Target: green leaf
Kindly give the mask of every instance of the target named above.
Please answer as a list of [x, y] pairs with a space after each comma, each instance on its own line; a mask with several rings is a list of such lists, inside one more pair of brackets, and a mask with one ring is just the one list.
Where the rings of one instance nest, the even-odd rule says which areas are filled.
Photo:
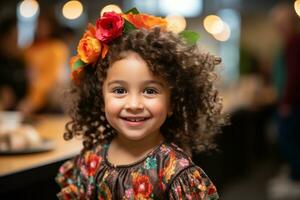
[[133, 8], [125, 12], [125, 14], [130, 14], [128, 13], [135, 14], [139, 14], [139, 12], [136, 7]]
[[125, 19], [124, 28], [123, 32], [127, 34], [131, 31], [136, 29], [136, 28], [133, 24], [126, 20]]
[[80, 59], [79, 59], [76, 61], [75, 62], [72, 67], [72, 71], [75, 71], [80, 68], [85, 66], [87, 64], [85, 63]]
[[192, 31], [187, 30], [183, 31], [180, 33], [179, 34], [187, 43], [189, 45], [195, 45], [200, 37], [199, 33]]

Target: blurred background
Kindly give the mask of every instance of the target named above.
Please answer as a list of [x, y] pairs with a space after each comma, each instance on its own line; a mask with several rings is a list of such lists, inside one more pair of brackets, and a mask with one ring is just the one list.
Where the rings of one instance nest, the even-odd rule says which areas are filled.
[[[11, 0], [0, 2], [0, 112], [0, 151], [0, 199], [54, 199], [59, 187], [54, 183], [54, 177], [60, 164], [77, 153], [81, 147], [80, 142], [67, 145], [62, 138], [65, 123], [67, 119], [63, 109], [66, 99], [63, 93], [70, 81], [69, 58], [76, 53], [76, 44], [86, 28], [88, 22], [95, 23], [97, 18], [106, 11], [124, 12], [133, 7], [137, 7], [138, 11], [166, 17], [172, 27], [173, 31], [178, 33], [187, 28], [200, 33], [199, 47], [222, 58], [222, 64], [217, 67], [218, 76], [217, 85], [224, 100], [224, 112], [230, 115], [230, 124], [222, 129], [222, 133], [217, 136], [216, 141], [218, 146], [217, 150], [193, 155], [193, 160], [204, 169], [216, 185], [223, 200], [231, 200], [300, 199], [300, 41], [299, 29], [300, 21], [300, 0], [270, 0], [266, 1], [254, 0], [100, 0], [79, 1], [75, 0]], [[17, 128], [21, 122], [27, 125], [21, 127], [22, 134], [6, 134]], [[53, 142], [48, 144], [44, 137]]]

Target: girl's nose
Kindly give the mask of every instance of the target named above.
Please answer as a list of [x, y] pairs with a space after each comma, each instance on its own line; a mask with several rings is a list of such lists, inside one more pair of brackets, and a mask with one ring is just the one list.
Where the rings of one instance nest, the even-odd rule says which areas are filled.
[[137, 95], [132, 95], [130, 96], [129, 96], [125, 106], [125, 109], [129, 111], [136, 112], [143, 111], [144, 107], [141, 97], [140, 97]]

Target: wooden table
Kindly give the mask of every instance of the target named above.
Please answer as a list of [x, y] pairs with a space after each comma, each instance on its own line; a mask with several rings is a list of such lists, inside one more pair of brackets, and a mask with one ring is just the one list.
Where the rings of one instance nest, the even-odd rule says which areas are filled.
[[40, 134], [42, 138], [48, 138], [53, 140], [55, 144], [55, 148], [53, 150], [46, 152], [22, 155], [10, 155], [0, 156], [0, 193], [7, 189], [15, 189], [19, 182], [27, 182], [33, 179], [40, 178], [43, 176], [47, 176], [49, 175], [48, 171], [49, 167], [55, 165], [55, 168], [51, 170], [57, 170], [57, 163], [61, 164], [61, 162], [72, 157], [78, 153], [82, 147], [82, 141], [74, 139], [70, 141], [65, 141], [63, 138], [64, 127], [68, 119], [66, 116], [54, 115], [48, 115], [46, 116], [38, 116], [34, 126]]

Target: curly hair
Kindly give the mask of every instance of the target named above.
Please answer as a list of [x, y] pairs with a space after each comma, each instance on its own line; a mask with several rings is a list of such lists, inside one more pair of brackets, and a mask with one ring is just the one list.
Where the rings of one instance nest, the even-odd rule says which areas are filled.
[[220, 127], [224, 124], [224, 117], [221, 112], [222, 106], [222, 102], [216, 89], [213, 84], [216, 78], [214, 71], [215, 66], [221, 62], [220, 58], [205, 53], [201, 53], [197, 46], [189, 46], [177, 35], [170, 32], [165, 32], [156, 27], [150, 30], [135, 30], [127, 34], [112, 42], [109, 47], [109, 53], [103, 60], [100, 58], [95, 66], [87, 66], [77, 85], [73, 84], [71, 91], [73, 101], [69, 110], [70, 115], [72, 120], [66, 124], [66, 131], [63, 136], [67, 140], [77, 136], [83, 136], [83, 146], [88, 149], [95, 145], [113, 137], [117, 133], [106, 120], [104, 110], [104, 102], [102, 92], [102, 86], [106, 77], [107, 71], [111, 64], [117, 60], [121, 59], [121, 53], [129, 50], [137, 53], [145, 60], [153, 74], [161, 77], [169, 83], [171, 94], [170, 99], [173, 115], [167, 118], [160, 130], [166, 139], [176, 143], [184, 149], [187, 145], [197, 152], [214, 147], [213, 140], [214, 135], [220, 131]]

